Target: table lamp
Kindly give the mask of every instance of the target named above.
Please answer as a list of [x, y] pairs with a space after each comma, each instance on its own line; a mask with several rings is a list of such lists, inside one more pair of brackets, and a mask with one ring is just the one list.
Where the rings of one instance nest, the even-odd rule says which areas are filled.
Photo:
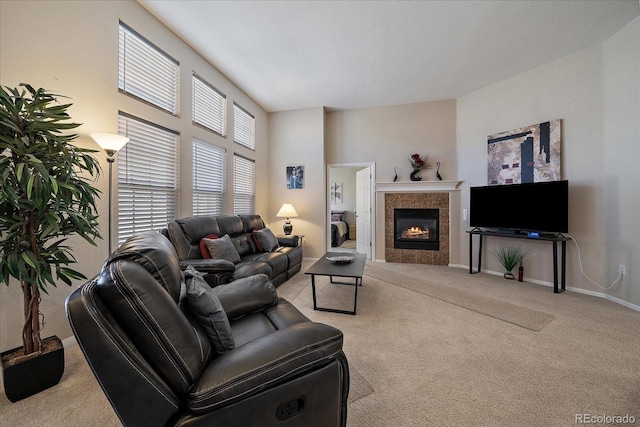
[[292, 205], [287, 203], [284, 203], [276, 215], [278, 217], [285, 217], [286, 219], [283, 228], [285, 235], [290, 235], [293, 227], [289, 218], [292, 217], [299, 217], [296, 211]]

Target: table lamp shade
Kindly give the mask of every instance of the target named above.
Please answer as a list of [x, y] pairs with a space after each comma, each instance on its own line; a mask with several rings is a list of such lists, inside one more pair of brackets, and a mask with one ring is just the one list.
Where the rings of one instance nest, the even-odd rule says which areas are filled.
[[296, 211], [292, 205], [287, 203], [284, 203], [276, 215], [278, 217], [284, 217], [288, 218], [293, 217], [298, 217], [298, 215]]

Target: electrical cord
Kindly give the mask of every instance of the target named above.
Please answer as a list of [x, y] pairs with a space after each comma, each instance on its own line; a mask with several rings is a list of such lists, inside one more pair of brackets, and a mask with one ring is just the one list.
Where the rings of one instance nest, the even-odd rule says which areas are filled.
[[577, 249], [578, 253], [578, 259], [579, 263], [580, 271], [584, 277], [585, 277], [592, 283], [596, 286], [602, 289], [606, 290], [610, 289], [614, 286], [619, 282], [623, 275], [620, 271], [617, 279], [608, 287], [603, 286], [597, 283], [593, 280], [584, 272], [582, 264], [581, 257], [580, 249], [576, 240], [571, 235], [565, 234], [565, 236], [571, 239], [574, 243]]

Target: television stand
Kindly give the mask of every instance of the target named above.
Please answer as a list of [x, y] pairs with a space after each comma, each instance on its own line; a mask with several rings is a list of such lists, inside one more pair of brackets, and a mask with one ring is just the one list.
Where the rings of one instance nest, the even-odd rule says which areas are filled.
[[[510, 233], [498, 231], [486, 231], [476, 228], [466, 232], [469, 233], [469, 274], [481, 273], [483, 236], [491, 236], [522, 239], [550, 241], [552, 243], [553, 255], [553, 269], [554, 293], [560, 293], [565, 291], [566, 279], [566, 246], [567, 238], [561, 234], [551, 235], [541, 233], [535, 237], [528, 234]], [[479, 236], [479, 245], [477, 271], [473, 271], [473, 235]], [[561, 255], [560, 272], [558, 268], [558, 242], [561, 242]]]

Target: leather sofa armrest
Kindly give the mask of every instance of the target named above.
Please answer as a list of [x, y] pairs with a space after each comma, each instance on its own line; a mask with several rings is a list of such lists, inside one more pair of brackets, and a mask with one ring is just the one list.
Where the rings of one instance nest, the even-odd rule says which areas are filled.
[[235, 272], [235, 265], [231, 261], [220, 259], [189, 259], [180, 261], [180, 269], [185, 270], [189, 265], [193, 266], [196, 270], [206, 274], [212, 273]]
[[305, 321], [277, 331], [257, 339], [220, 356], [209, 364], [198, 381], [189, 394], [187, 405], [190, 410], [198, 414], [210, 412], [224, 406], [230, 405], [268, 388], [287, 382], [296, 377], [325, 365], [340, 357], [342, 352], [343, 336], [339, 330], [327, 325]]
[[230, 321], [248, 314], [262, 310], [275, 304], [278, 302], [278, 296], [275, 288], [266, 274], [260, 274], [238, 279], [226, 284], [219, 285], [214, 288], [214, 292], [220, 301]]
[[290, 247], [294, 247], [298, 246], [299, 240], [299, 236], [295, 235], [290, 236], [280, 237], [277, 238], [280, 245], [281, 246]]

